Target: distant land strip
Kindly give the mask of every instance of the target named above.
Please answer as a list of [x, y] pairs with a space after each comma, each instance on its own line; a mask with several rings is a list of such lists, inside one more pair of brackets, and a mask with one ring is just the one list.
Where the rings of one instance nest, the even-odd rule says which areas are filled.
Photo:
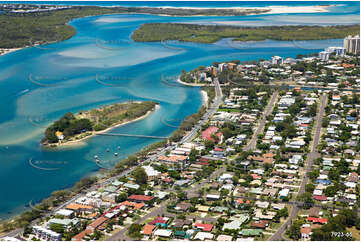
[[202, 25], [192, 24], [170, 23], [147, 23], [142, 25], [132, 33], [132, 40], [139, 42], [154, 42], [170, 40], [175, 40], [187, 42], [204, 43], [213, 43], [223, 38], [233, 38], [234, 41], [261, 41], [266, 39], [287, 41], [298, 40], [314, 40], [335, 39], [344, 38], [348, 35], [359, 35], [360, 29], [360, 25], [348, 25], [326, 26], [278, 26], [256, 27], [243, 27], [220, 25]]
[[73, 6], [69, 8], [43, 12], [21, 13], [14, 13], [5, 8], [0, 6], [0, 11], [4, 11], [0, 16], [0, 48], [19, 48], [56, 42], [65, 40], [70, 38], [76, 34], [76, 30], [71, 26], [66, 23], [74, 19], [89, 16], [94, 16], [108, 14], [130, 14], [132, 13], [177, 16], [237, 16], [253, 14], [263, 14], [272, 10], [270, 9], [244, 8], [244, 9], [195, 9], [173, 8], [129, 7], [110, 7], [88, 6]]

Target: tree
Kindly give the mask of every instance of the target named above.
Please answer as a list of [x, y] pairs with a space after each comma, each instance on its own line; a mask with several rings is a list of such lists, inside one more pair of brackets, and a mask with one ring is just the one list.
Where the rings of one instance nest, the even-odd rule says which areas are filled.
[[328, 186], [324, 191], [324, 193], [327, 197], [331, 197], [335, 196], [338, 190], [336, 186]]
[[215, 144], [215, 142], [211, 140], [206, 140], [205, 143], [205, 148], [208, 150], [210, 150], [214, 148]]
[[199, 153], [196, 149], [192, 148], [190, 153], [189, 156], [189, 161], [191, 162], [195, 162], [199, 154]]
[[186, 195], [184, 191], [178, 191], [177, 194], [178, 199], [182, 201], [183, 200], [186, 198]]
[[323, 128], [327, 128], [327, 127], [329, 123], [329, 118], [328, 117], [324, 117], [322, 120], [322, 126]]
[[319, 170], [312, 170], [312, 171], [308, 173], [308, 175], [312, 180], [316, 179], [319, 175]]
[[229, 194], [229, 190], [225, 189], [221, 189], [220, 193], [222, 194], [219, 194], [223, 197], [225, 197]]
[[346, 219], [346, 226], [349, 227], [355, 226], [359, 220], [359, 214], [356, 207], [355, 206], [353, 210], [349, 209], [344, 209], [339, 212], [339, 215], [344, 215]]
[[138, 160], [136, 156], [134, 155], [132, 155], [130, 156], [124, 160], [124, 164], [128, 166], [131, 166], [136, 165]]
[[283, 208], [283, 209], [277, 211], [275, 218], [274, 218], [276, 222], [280, 222], [280, 218], [282, 217], [287, 218], [288, 216], [288, 212], [287, 208]]
[[234, 185], [238, 184], [239, 178], [240, 177], [235, 175], [232, 177], [232, 181]]
[[116, 198], [116, 202], [119, 203], [127, 200], [128, 196], [127, 193], [120, 193]]
[[227, 139], [233, 136], [232, 130], [230, 128], [226, 127], [222, 129], [221, 130], [221, 131], [225, 139]]
[[92, 240], [99, 240], [101, 238], [102, 234], [99, 230], [95, 230], [91, 237], [92, 237]]
[[138, 224], [135, 223], [131, 225], [130, 226], [128, 229], [128, 235], [133, 238], [140, 238], [141, 236], [140, 232], [142, 228], [142, 226]]
[[139, 167], [137, 168], [133, 171], [133, 175], [135, 179], [135, 182], [140, 185], [144, 184], [148, 184], [147, 183], [148, 178], [146, 173], [144, 169], [145, 168]]
[[63, 225], [54, 223], [55, 224], [51, 224], [50, 227], [50, 229], [53, 231], [61, 234], [64, 233], [64, 229]]
[[279, 211], [279, 212], [282, 218], [283, 217], [285, 218], [288, 217], [289, 213], [288, 214], [288, 210], [286, 207], [280, 210]]
[[308, 192], [306, 192], [304, 193], [299, 196], [299, 200], [303, 201], [304, 202], [303, 207], [306, 209], [311, 208], [313, 206], [314, 202], [312, 196], [312, 194]]
[[333, 181], [337, 181], [335, 182], [339, 181], [340, 177], [340, 171], [338, 169], [334, 168], [330, 170], [328, 174], [329, 179]]
[[294, 221], [290, 227], [290, 228], [287, 232], [290, 238], [294, 239], [295, 240], [299, 240], [301, 237], [300, 229], [303, 223], [303, 221], [301, 220], [298, 220]]
[[307, 184], [306, 184], [305, 188], [306, 192], [313, 193], [314, 189], [315, 189], [315, 185], [311, 183]]

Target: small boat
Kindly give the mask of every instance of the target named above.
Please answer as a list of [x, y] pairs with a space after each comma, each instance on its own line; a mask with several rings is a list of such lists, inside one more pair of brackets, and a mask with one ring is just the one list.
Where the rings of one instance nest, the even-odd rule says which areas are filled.
[[29, 89], [26, 89], [18, 93], [20, 95], [24, 94], [30, 91]]
[[118, 153], [114, 153], [115, 156], [118, 156]]
[[110, 152], [110, 149], [108, 147], [106, 151], [109, 152]]
[[94, 159], [98, 159], [98, 156], [96, 155], [95, 154]]
[[117, 150], [120, 150], [120, 146], [116, 147], [119, 149]]

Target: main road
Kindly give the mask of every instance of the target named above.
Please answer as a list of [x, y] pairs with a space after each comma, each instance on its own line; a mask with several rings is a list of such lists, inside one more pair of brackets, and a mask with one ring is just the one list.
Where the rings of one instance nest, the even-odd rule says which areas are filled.
[[[307, 173], [312, 170], [313, 163], [314, 159], [319, 158], [318, 147], [317, 149], [320, 139], [322, 124], [322, 119], [324, 115], [326, 103], [327, 103], [327, 95], [324, 93], [321, 99], [320, 108], [318, 113], [316, 119], [315, 133], [313, 137], [313, 141], [311, 151], [308, 155], [306, 160], [307, 164], [307, 167], [303, 176], [299, 190], [297, 196], [305, 192], [305, 187], [307, 183], [309, 178], [308, 179]], [[274, 241], [279, 241], [284, 240], [282, 235], [287, 228], [291, 224], [293, 220], [297, 215], [300, 210], [298, 206], [294, 204], [292, 206], [290, 215], [284, 224], [271, 236], [269, 240]]]
[[198, 131], [208, 120], [214, 113], [216, 113], [219, 107], [222, 102], [223, 95], [222, 92], [219, 82], [217, 78], [215, 78], [213, 82], [214, 82], [214, 85], [216, 94], [215, 99], [212, 105], [211, 106], [203, 116], [201, 120], [196, 124], [190, 132], [184, 136], [180, 143], [183, 143], [191, 141], [196, 135]]

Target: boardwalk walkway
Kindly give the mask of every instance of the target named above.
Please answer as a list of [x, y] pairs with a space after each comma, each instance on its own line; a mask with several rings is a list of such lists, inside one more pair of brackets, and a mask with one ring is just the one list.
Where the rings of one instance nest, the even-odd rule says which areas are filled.
[[132, 134], [116, 133], [100, 133], [95, 135], [106, 136], [116, 136], [133, 137], [143, 138], [160, 139], [166, 139], [169, 137], [161, 136], [154, 136], [146, 135]]

